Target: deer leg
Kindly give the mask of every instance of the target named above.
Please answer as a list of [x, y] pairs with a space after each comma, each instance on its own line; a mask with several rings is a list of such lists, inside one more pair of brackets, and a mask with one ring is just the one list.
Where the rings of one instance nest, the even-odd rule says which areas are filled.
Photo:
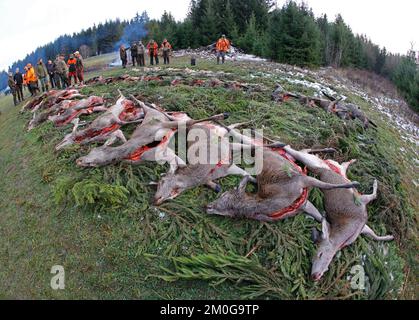
[[358, 160], [354, 159], [353, 160], [341, 164], [342, 172], [345, 176], [346, 176], [349, 166], [353, 164]]
[[[229, 126], [227, 126], [222, 123], [218, 121], [215, 121], [216, 123], [222, 127], [227, 130], [228, 134], [234, 138], [235, 140], [239, 141], [244, 144], [249, 145], [254, 145], [255, 143], [254, 139], [251, 138], [247, 136], [245, 136], [241, 134], [236, 130], [233, 130], [236, 128], [246, 123], [240, 123]], [[260, 143], [263, 144], [263, 141]]]
[[80, 123], [80, 119], [78, 118], [74, 119], [70, 122], [73, 124], [74, 124], [74, 126], [72, 130], [72, 134], [75, 134]]
[[258, 221], [267, 222], [272, 222], [275, 220], [266, 215], [260, 214], [256, 214], [254, 215], [248, 217], [250, 218]]
[[211, 189], [215, 191], [216, 193], [220, 193], [221, 191], [222, 190], [220, 185], [212, 181], [207, 181], [205, 185], [207, 186]]
[[361, 197], [361, 201], [366, 205], [377, 198], [378, 185], [378, 181], [376, 179], [374, 182], [373, 189], [373, 193], [370, 195], [362, 195]]
[[110, 146], [114, 144], [118, 139], [119, 138], [118, 135], [116, 135], [112, 134], [106, 141], [104, 144], [104, 146]]
[[144, 122], [143, 121], [143, 119], [140, 119], [132, 121], [123, 121], [119, 119], [117, 120], [117, 124], [122, 125], [136, 124]]
[[321, 169], [319, 168], [329, 169], [329, 167], [325, 164], [323, 160], [314, 155], [310, 154], [306, 152], [298, 151], [293, 149], [289, 146], [285, 146], [283, 149], [293, 157], [301, 162], [311, 170]]
[[303, 208], [304, 212], [315, 219], [316, 221], [321, 222], [323, 218], [323, 217], [316, 207], [309, 201], [307, 201], [305, 207]]
[[257, 180], [253, 177], [249, 175], [246, 171], [235, 165], [233, 165], [228, 168], [227, 173], [229, 175], [240, 175], [245, 177], [249, 177], [249, 181], [253, 183], [257, 183]]
[[390, 241], [394, 240], [394, 237], [391, 235], [383, 236], [379, 236], [367, 225], [365, 225], [361, 233], [361, 234], [365, 235], [370, 238], [376, 241]]
[[357, 182], [353, 182], [345, 184], [332, 184], [321, 181], [315, 178], [314, 178], [307, 176], [302, 176], [302, 179], [303, 187], [316, 187], [322, 189], [328, 190], [337, 189], [350, 189], [354, 188], [359, 187], [359, 183]]
[[199, 120], [177, 121], [166, 122], [162, 123], [162, 128], [168, 128], [168, 129], [172, 128], [176, 128], [182, 125], [187, 126], [185, 127], [190, 127], [194, 125], [202, 122], [219, 120], [223, 120], [227, 118], [228, 118], [228, 114], [219, 114], [211, 117], [205, 118]]
[[246, 192], [245, 191], [246, 187], [248, 183], [250, 180], [250, 176], [245, 176], [241, 181], [238, 187], [237, 186], [237, 190], [241, 196], [242, 195]]
[[121, 131], [123, 130], [117, 130], [111, 134], [117, 138], [117, 139], [121, 140], [122, 143], [126, 143], [127, 141], [127, 140], [123, 132]]
[[[161, 149], [154, 151], [156, 152], [147, 152], [143, 155], [144, 160], [160, 162], [165, 163], [169, 163], [170, 166], [169, 173], [175, 173], [179, 166], [186, 166], [185, 162], [179, 157], [178, 157], [172, 149], [168, 148], [163, 148], [165, 149]], [[145, 156], [149, 153], [149, 157]]]

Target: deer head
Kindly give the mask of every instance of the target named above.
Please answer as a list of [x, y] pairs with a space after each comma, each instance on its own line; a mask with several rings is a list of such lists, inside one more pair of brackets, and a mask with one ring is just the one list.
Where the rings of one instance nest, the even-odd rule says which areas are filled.
[[160, 205], [164, 202], [175, 198], [184, 191], [192, 186], [192, 179], [185, 175], [176, 172], [174, 173], [169, 173], [162, 177], [158, 184], [157, 191], [154, 198], [154, 205]]
[[329, 223], [323, 218], [322, 225], [322, 231], [320, 232], [315, 229], [313, 231], [312, 237], [314, 242], [317, 243], [317, 248], [316, 253], [313, 258], [312, 265], [311, 276], [314, 281], [319, 281], [327, 270], [330, 264], [338, 249], [336, 245], [330, 235], [331, 228]]
[[99, 147], [92, 149], [88, 155], [81, 157], [76, 161], [77, 165], [81, 167], [97, 167], [105, 165], [112, 163], [112, 162], [115, 158], [113, 150], [115, 148], [104, 146], [100, 147]]
[[249, 180], [249, 176], [245, 176], [238, 187], [221, 195], [219, 198], [207, 206], [206, 209], [207, 214], [214, 215], [218, 215], [230, 217], [234, 217], [236, 214], [237, 204], [243, 200], [245, 193], [246, 186]]

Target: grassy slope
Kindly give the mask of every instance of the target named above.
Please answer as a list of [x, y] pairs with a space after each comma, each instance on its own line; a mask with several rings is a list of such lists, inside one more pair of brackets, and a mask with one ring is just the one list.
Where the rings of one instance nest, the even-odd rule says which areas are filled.
[[[379, 244], [362, 238], [338, 255], [322, 283], [313, 285], [308, 277], [314, 247], [310, 240], [310, 229], [317, 224], [302, 215], [290, 220], [271, 224], [206, 216], [201, 208], [217, 196], [203, 187], [192, 190], [158, 209], [151, 206], [150, 201], [154, 190], [146, 184], [152, 180], [156, 181], [165, 168], [151, 164], [135, 167], [124, 165], [109, 166], [103, 169], [80, 170], [73, 161], [88, 150], [77, 147], [60, 154], [53, 153], [53, 147], [65, 133], [46, 124], [28, 134], [23, 128], [30, 115], [21, 116], [11, 105], [10, 96], [0, 100], [0, 170], [2, 179], [0, 191], [3, 196], [0, 200], [0, 298], [115, 298], [172, 299], [260, 297], [285, 298], [404, 298], [415, 297], [414, 287], [417, 276], [417, 252], [415, 211], [417, 207], [417, 190], [407, 192], [412, 177], [417, 177], [411, 164], [415, 156], [415, 149], [403, 142], [396, 131], [383, 122], [363, 100], [349, 94], [349, 98], [360, 104], [372, 114], [381, 129], [365, 131], [356, 123], [344, 125], [341, 121], [318, 110], [308, 110], [293, 102], [279, 106], [270, 101], [270, 93], [276, 79], [266, 78], [250, 78], [247, 70], [236, 65], [217, 66], [208, 62], [201, 62], [198, 68], [234, 72], [230, 79], [263, 83], [269, 91], [249, 94], [222, 89], [192, 88], [186, 86], [170, 87], [153, 83], [117, 84], [87, 88], [85, 92], [115, 98], [119, 87], [124, 93], [140, 93], [151, 101], [158, 102], [168, 109], [186, 111], [194, 118], [226, 111], [232, 112], [231, 122], [251, 120], [253, 126], [296, 146], [332, 146], [339, 149], [338, 160], [358, 158], [359, 162], [351, 169], [350, 178], [362, 182], [361, 192], [370, 192], [374, 176], [380, 180], [380, 197], [369, 209], [370, 223], [378, 233], [393, 232], [399, 240], [391, 244]], [[352, 291], [347, 280], [351, 267], [361, 262], [365, 267], [370, 285], [365, 293]], [[56, 292], [50, 289], [50, 268], [56, 264], [64, 265], [66, 272], [66, 290]], [[221, 181], [224, 191], [236, 185], [240, 178], [230, 177]], [[105, 60], [100, 58], [89, 62], [95, 75]], [[311, 200], [321, 209], [321, 197], [318, 191], [312, 191]], [[400, 159], [398, 149], [403, 146], [408, 150], [404, 158]], [[176, 67], [186, 67], [186, 60], [175, 59]], [[121, 74], [123, 70], [110, 70], [104, 74]], [[308, 90], [283, 84], [287, 89]], [[260, 67], [251, 64], [250, 71], [255, 72]], [[242, 258], [253, 249], [254, 253], [248, 259]], [[209, 284], [229, 279], [215, 287]], [[170, 257], [177, 257], [175, 268]], [[162, 73], [171, 80], [175, 75]], [[197, 279], [190, 282], [178, 279]]]

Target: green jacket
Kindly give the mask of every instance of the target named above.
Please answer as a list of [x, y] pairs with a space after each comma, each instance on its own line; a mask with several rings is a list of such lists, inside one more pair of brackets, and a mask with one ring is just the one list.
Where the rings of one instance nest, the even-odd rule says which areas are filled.
[[13, 94], [14, 94], [16, 90], [16, 86], [14, 81], [12, 77], [9, 77], [8, 80], [8, 85], [12, 93]]
[[58, 74], [66, 76], [68, 73], [68, 68], [66, 62], [64, 60], [58, 59], [56, 63], [56, 69]]
[[36, 67], [36, 73], [39, 79], [40, 78], [45, 78], [47, 77], [47, 73], [45, 65], [42, 63], [38, 63]]

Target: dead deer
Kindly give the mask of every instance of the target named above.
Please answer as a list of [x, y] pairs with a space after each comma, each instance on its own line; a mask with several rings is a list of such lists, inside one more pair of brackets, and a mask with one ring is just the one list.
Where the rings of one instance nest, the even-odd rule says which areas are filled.
[[120, 128], [123, 125], [140, 122], [144, 115], [144, 114], [141, 108], [137, 108], [132, 101], [127, 99], [121, 94], [115, 105], [107, 109], [105, 113], [94, 120], [85, 130], [77, 131], [79, 123], [78, 119], [75, 119], [73, 131], [69, 134], [66, 135], [62, 142], [61, 142], [56, 146], [56, 150], [60, 150], [73, 144], [86, 144], [95, 142], [108, 141], [108, 145], [112, 144], [115, 140], [120, 139], [123, 143], [128, 142]]
[[[322, 218], [322, 232], [320, 237], [317, 231], [314, 234], [314, 238], [318, 243], [318, 248], [313, 260], [311, 275], [314, 281], [319, 281], [327, 270], [333, 258], [338, 251], [354, 242], [361, 233], [377, 241], [390, 241], [394, 239], [393, 236], [377, 236], [373, 230], [366, 225], [368, 217], [367, 214], [367, 204], [376, 199], [378, 186], [377, 180], [374, 180], [373, 193], [370, 195], [362, 195], [355, 189], [333, 189], [324, 191], [325, 201], [326, 218]], [[349, 183], [346, 173], [350, 165], [356, 161], [354, 160], [340, 164], [331, 160], [323, 160], [316, 156], [308, 153], [311, 150], [296, 151], [287, 145], [284, 150], [309, 168], [309, 170], [318, 175], [321, 181], [328, 183]]]
[[200, 120], [191, 120], [185, 113], [172, 113], [170, 116], [156, 107], [137, 100], [133, 97], [138, 105], [143, 109], [145, 116], [143, 121], [137, 128], [130, 139], [122, 145], [116, 147], [112, 147], [106, 144], [101, 147], [95, 148], [86, 156], [82, 157], [77, 160], [78, 165], [84, 167], [96, 167], [118, 162], [122, 161], [133, 164], [139, 164], [145, 161], [153, 161], [166, 162], [170, 164], [170, 172], [174, 172], [177, 168], [178, 164], [185, 164], [168, 146], [171, 139], [180, 125], [184, 125], [188, 127], [200, 122], [216, 119], [223, 119], [227, 116], [223, 114]]
[[57, 104], [55, 104], [51, 107], [45, 110], [38, 112], [35, 111], [31, 120], [29, 121], [27, 130], [30, 131], [32, 130], [41, 124], [48, 120], [49, 117], [55, 114], [59, 114], [65, 110], [72, 108], [78, 104], [78, 100], [64, 100]]
[[91, 114], [95, 112], [104, 112], [108, 110], [104, 105], [103, 107], [104, 101], [103, 97], [92, 96], [88, 98], [78, 101], [76, 105], [70, 108], [65, 110], [62, 114], [51, 116], [47, 119], [54, 123], [54, 125], [58, 127], [66, 125], [76, 118], [80, 117], [82, 115], [87, 115]]
[[262, 172], [257, 176], [258, 190], [256, 194], [244, 192], [250, 177], [244, 177], [237, 189], [225, 193], [217, 200], [207, 206], [207, 213], [231, 217], [241, 217], [269, 222], [280, 220], [294, 216], [303, 211], [310, 215], [317, 220], [321, 221], [321, 215], [318, 211], [308, 200], [308, 188], [315, 187], [328, 190], [338, 188], [352, 188], [358, 185], [357, 183], [341, 183], [337, 184], [329, 183], [325, 183], [314, 178], [307, 176], [299, 166], [294, 163], [292, 158], [288, 156], [286, 152], [281, 149], [274, 150], [263, 147], [263, 165]]
[[[226, 159], [222, 159], [222, 155], [226, 154], [230, 155], [230, 146], [226, 141], [220, 141], [219, 148], [225, 151], [217, 150], [217, 159], [206, 159], [205, 163], [198, 163], [179, 166], [175, 172], [171, 172], [167, 174], [159, 180], [157, 191], [154, 198], [155, 205], [160, 205], [165, 201], [173, 199], [185, 191], [198, 186], [205, 185], [217, 192], [221, 192], [221, 187], [213, 181], [231, 175], [237, 175], [246, 176], [250, 175], [246, 171], [231, 163], [231, 156]], [[205, 149], [208, 156], [210, 153], [210, 146], [214, 137], [221, 138], [225, 137], [228, 131], [221, 126], [206, 122], [194, 125], [190, 130], [199, 129], [205, 131], [205, 139], [194, 143], [189, 147], [193, 146], [199, 149], [198, 143]], [[234, 125], [229, 127], [231, 129], [238, 125]]]

